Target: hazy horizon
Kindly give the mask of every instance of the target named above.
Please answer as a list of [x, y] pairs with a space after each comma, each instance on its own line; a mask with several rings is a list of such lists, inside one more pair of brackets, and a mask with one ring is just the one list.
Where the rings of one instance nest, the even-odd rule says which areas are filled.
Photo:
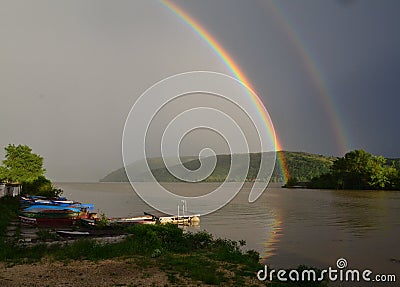
[[[22, 0], [5, 0], [0, 3], [0, 33], [2, 40], [0, 51], [0, 94], [2, 105], [0, 116], [0, 158], [4, 157], [3, 147], [9, 144], [26, 144], [43, 157], [47, 177], [57, 182], [70, 181], [95, 182], [110, 172], [123, 166], [121, 145], [124, 124], [132, 105], [141, 94], [158, 81], [178, 73], [202, 70], [233, 74], [210, 47], [183, 21], [158, 1], [62, 1], [40, 0], [34, 2]], [[300, 1], [222, 1], [173, 1], [201, 24], [231, 56], [249, 80], [268, 111], [284, 151], [301, 151], [332, 156], [342, 156], [344, 150], [364, 149], [371, 153], [391, 158], [400, 157], [398, 125], [400, 118], [397, 108], [400, 103], [399, 62], [400, 38], [398, 34], [400, 1]], [[220, 137], [199, 131], [183, 141], [182, 154], [195, 153], [208, 143], [205, 139], [213, 140], [217, 152], [226, 149]], [[237, 117], [243, 119], [232, 107], [201, 96], [166, 110], [164, 119], [171, 118], [173, 112], [189, 106], [212, 104]], [[154, 139], [151, 153], [157, 156], [157, 145]]]

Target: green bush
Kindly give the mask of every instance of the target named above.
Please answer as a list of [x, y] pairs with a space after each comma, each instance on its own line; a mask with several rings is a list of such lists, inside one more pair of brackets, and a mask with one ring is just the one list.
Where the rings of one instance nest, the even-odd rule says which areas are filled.
[[[166, 273], [171, 283], [179, 283], [179, 277], [187, 277], [208, 284], [220, 285], [225, 283], [231, 286], [244, 286], [247, 278], [255, 278], [255, 273], [263, 267], [259, 262], [259, 255], [257, 251], [251, 250], [245, 252], [241, 250], [244, 243], [226, 239], [213, 239], [211, 234], [204, 231], [196, 233], [186, 233], [175, 225], [135, 225], [126, 229], [131, 235], [119, 243], [101, 243], [88, 239], [81, 239], [63, 246], [57, 245], [47, 246], [43, 244], [30, 247], [19, 246], [0, 241], [0, 260], [15, 263], [26, 263], [38, 261], [45, 256], [59, 260], [99, 260], [113, 258], [134, 256], [136, 263], [142, 268], [147, 268], [155, 265]], [[324, 286], [322, 282], [291, 282], [283, 283], [274, 281], [274, 286]]]
[[9, 224], [10, 220], [11, 220], [17, 217], [17, 211], [20, 205], [18, 198], [6, 196], [0, 198], [0, 236], [4, 236], [6, 232], [8, 224]]
[[54, 197], [59, 196], [64, 192], [60, 189], [58, 189], [54, 188], [50, 180], [43, 176], [39, 176], [38, 178], [31, 182], [29, 182], [23, 183], [23, 188], [22, 190], [24, 194], [35, 195], [49, 197]]

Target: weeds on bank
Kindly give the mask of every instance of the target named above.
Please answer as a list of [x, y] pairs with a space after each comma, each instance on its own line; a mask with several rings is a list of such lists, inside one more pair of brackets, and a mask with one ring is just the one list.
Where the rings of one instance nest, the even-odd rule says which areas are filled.
[[39, 229], [36, 233], [38, 239], [42, 241], [52, 240], [56, 240], [57, 239], [57, 235], [53, 230], [53, 232], [47, 229]]
[[[171, 284], [180, 284], [181, 278], [188, 278], [208, 284], [215, 285], [225, 284], [231, 286], [246, 286], [246, 280], [254, 279], [256, 272], [263, 267], [259, 262], [259, 255], [255, 250], [245, 251], [241, 250], [245, 242], [238, 242], [227, 239], [215, 239], [208, 232], [186, 233], [175, 225], [136, 225], [129, 227], [125, 230], [130, 235], [122, 241], [117, 243], [102, 243], [87, 239], [78, 240], [72, 243], [48, 246], [44, 244], [27, 247], [5, 242], [0, 240], [0, 260], [12, 263], [30, 263], [46, 258], [67, 262], [71, 260], [90, 260], [94, 261], [113, 258], [128, 258], [134, 256], [136, 266], [144, 269], [155, 266], [165, 272]], [[321, 285], [289, 285], [276, 282], [272, 286], [323, 286]], [[46, 238], [51, 235], [43, 233], [42, 237]]]
[[5, 196], [0, 198], [0, 236], [3, 237], [5, 236], [7, 231], [7, 227], [12, 219], [14, 219], [17, 217], [17, 213], [19, 206], [19, 201], [17, 198]]
[[[12, 246], [8, 243], [2, 242], [0, 246], [0, 260], [17, 263], [33, 262], [48, 257], [58, 260], [98, 260], [122, 257], [126, 258], [135, 255], [139, 259], [134, 262], [144, 268], [155, 264], [167, 273], [171, 281], [176, 281], [179, 276], [187, 277], [209, 284], [218, 284], [233, 279], [228, 277], [220, 270], [223, 262], [228, 262], [242, 266], [237, 270], [242, 275], [253, 274], [261, 266], [258, 262], [259, 256], [255, 251], [249, 252], [242, 252], [235, 241], [219, 239], [214, 240], [210, 234], [205, 232], [193, 233], [185, 233], [175, 225], [135, 225], [125, 230], [131, 235], [121, 242], [115, 243], [101, 243], [88, 239], [84, 239], [63, 245], [37, 245], [32, 247]], [[50, 235], [45, 233], [42, 237], [46, 238]], [[241, 268], [245, 270], [244, 274]]]

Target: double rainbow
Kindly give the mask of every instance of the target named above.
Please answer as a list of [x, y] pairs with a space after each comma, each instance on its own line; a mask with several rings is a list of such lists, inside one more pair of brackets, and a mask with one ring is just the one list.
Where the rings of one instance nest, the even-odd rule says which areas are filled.
[[[235, 77], [245, 85], [249, 92], [247, 94], [253, 103], [266, 126], [271, 138], [275, 140], [275, 151], [282, 151], [282, 146], [269, 119], [267, 112], [262, 102], [255, 92], [249, 80], [241, 70], [237, 63], [232, 58], [229, 54], [215, 38], [206, 30], [192, 17], [175, 4], [168, 0], [164, 0], [160, 2], [181, 19], [210, 46], [213, 50]], [[282, 171], [284, 181], [286, 182], [289, 177], [289, 175], [283, 153], [277, 153], [277, 160]]]

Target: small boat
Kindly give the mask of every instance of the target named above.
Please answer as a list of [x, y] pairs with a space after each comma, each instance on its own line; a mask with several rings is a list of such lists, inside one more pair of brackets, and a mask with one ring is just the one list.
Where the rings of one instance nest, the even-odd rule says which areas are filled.
[[41, 204], [57, 203], [59, 204], [63, 203], [72, 204], [75, 202], [71, 200], [68, 200], [64, 197], [52, 197], [34, 196], [28, 196], [26, 197], [21, 197], [21, 203], [30, 204], [38, 203]]
[[36, 201], [35, 199], [33, 204], [66, 204], [70, 205], [74, 203], [74, 201], [70, 200], [55, 200], [41, 199], [37, 199]]
[[191, 225], [198, 225], [200, 222], [200, 215], [187, 215], [183, 216], [178, 215], [174, 216], [165, 216], [159, 217], [159, 220], [161, 224], [166, 224], [170, 223], [174, 224]]
[[75, 203], [71, 205], [67, 205], [67, 207], [71, 207], [76, 208], [85, 209], [91, 211], [95, 210], [94, 209], [94, 204], [84, 203]]
[[43, 210], [70, 210], [76, 212], [80, 212], [81, 210], [81, 208], [72, 207], [68, 207], [53, 205], [32, 205], [22, 210], [25, 212], [39, 212]]
[[27, 217], [20, 215], [19, 214], [19, 218], [21, 222], [21, 223], [33, 225], [37, 225], [36, 218]]
[[51, 197], [51, 198], [40, 196], [28, 196], [26, 197], [21, 197], [20, 201], [24, 209], [19, 211], [19, 217], [22, 223], [41, 226], [47, 226], [51, 227], [60, 226], [68, 226], [73, 224], [80, 218], [88, 218], [90, 214], [88, 210], [94, 209], [94, 204], [84, 204], [68, 200], [64, 197]]
[[80, 218], [80, 222], [83, 226], [90, 227], [95, 227], [96, 225], [96, 221], [95, 219], [87, 218]]
[[[109, 218], [104, 222], [106, 222], [106, 226], [110, 227], [123, 226], [121, 227], [128, 226], [138, 224], [154, 224], [158, 221], [152, 216], [148, 215], [147, 215], [142, 216], [121, 218]], [[99, 223], [101, 219], [95, 218], [97, 219], [91, 218], [81, 218], [80, 221], [84, 226], [91, 227], [102, 227]]]
[[20, 214], [19, 218], [22, 224], [24, 224], [33, 225], [41, 227], [51, 227], [66, 226], [70, 226], [74, 224], [76, 222], [77, 218], [36, 218], [21, 216]]
[[[178, 211], [177, 215], [169, 216], [161, 216], [157, 217], [146, 212], [143, 214], [152, 216], [158, 220], [161, 224], [166, 224], [171, 223], [169, 224], [188, 225], [199, 225], [200, 221], [200, 216], [199, 214], [191, 215], [185, 214], [185, 211], [187, 211], [186, 200], [182, 200], [182, 206], [178, 205], [177, 207], [177, 211]], [[180, 215], [180, 211], [182, 211], [182, 215]]]
[[110, 225], [123, 225], [142, 224], [155, 224], [156, 222], [153, 217], [148, 215], [144, 215], [144, 216], [131, 217], [123, 218], [109, 218], [108, 220]]
[[54, 206], [65, 207], [84, 208], [88, 210], [94, 210], [94, 204], [90, 204], [77, 202], [70, 200], [68, 200], [64, 197], [48, 198], [42, 197], [31, 196], [27, 197], [21, 197], [21, 205], [26, 207], [33, 206]]
[[90, 230], [82, 231], [62, 230], [56, 230], [57, 234], [63, 237], [71, 238], [82, 237], [86, 237], [91, 236], [96, 237], [113, 236], [117, 236], [124, 235], [124, 233], [122, 230], [110, 229], [103, 229], [99, 230]]
[[61, 236], [66, 237], [79, 237], [92, 235], [89, 232], [85, 231], [71, 231], [57, 230], [56, 233]]
[[94, 210], [94, 204], [85, 204], [77, 202], [69, 203], [57, 203], [52, 201], [48, 203], [40, 202], [33, 202], [35, 203], [28, 205], [31, 207], [38, 207], [38, 206], [42, 208], [51, 206], [55, 208], [64, 208], [62, 207], [75, 208], [82, 209], [84, 208], [88, 210]]
[[20, 211], [19, 213], [21, 216], [33, 218], [47, 218], [45, 219], [54, 218], [74, 218], [85, 217], [86, 213], [82, 212], [79, 210], [63, 209], [63, 210], [41, 209], [31, 209], [33, 210], [25, 211]]

